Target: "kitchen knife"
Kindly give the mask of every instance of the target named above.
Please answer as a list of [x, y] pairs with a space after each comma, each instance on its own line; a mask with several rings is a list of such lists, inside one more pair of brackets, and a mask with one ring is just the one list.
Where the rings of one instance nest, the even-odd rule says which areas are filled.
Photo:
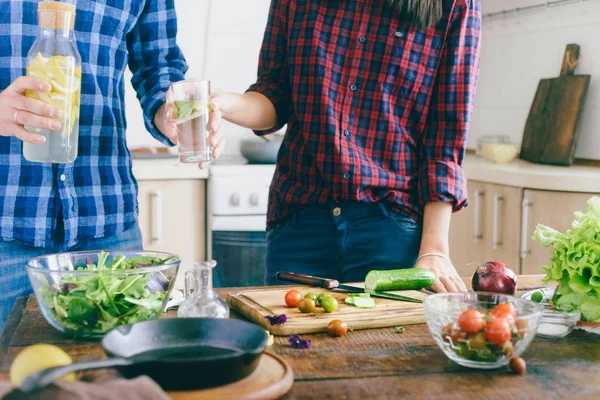
[[337, 280], [317, 277], [301, 274], [280, 271], [276, 273], [276, 278], [281, 281], [285, 281], [303, 284], [316, 287], [319, 287], [330, 290], [338, 290], [355, 293], [369, 293], [371, 296], [416, 303], [422, 303], [421, 299], [384, 292], [368, 291], [362, 288], [355, 287], [341, 284]]

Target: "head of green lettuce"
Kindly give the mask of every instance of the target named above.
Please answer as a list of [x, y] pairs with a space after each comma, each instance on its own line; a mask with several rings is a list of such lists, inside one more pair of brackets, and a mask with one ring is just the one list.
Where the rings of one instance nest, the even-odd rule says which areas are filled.
[[588, 202], [588, 208], [586, 212], [576, 212], [571, 229], [564, 233], [540, 224], [536, 228], [533, 238], [545, 246], [552, 246], [553, 250], [550, 264], [543, 266], [546, 273], [544, 280], [545, 284], [555, 280], [558, 284], [553, 301], [558, 309], [566, 311], [579, 310], [583, 320], [591, 322], [600, 322], [600, 197], [592, 197]]

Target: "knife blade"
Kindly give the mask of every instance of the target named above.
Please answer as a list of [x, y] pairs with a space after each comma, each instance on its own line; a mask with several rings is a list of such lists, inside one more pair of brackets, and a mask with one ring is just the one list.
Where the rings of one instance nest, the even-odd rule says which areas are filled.
[[319, 287], [330, 290], [337, 290], [355, 293], [367, 293], [372, 296], [408, 302], [419, 303], [423, 302], [421, 299], [384, 292], [368, 291], [364, 289], [347, 285], [340, 284], [338, 280], [332, 279], [324, 278], [307, 275], [281, 271], [276, 273], [276, 278], [279, 280], [303, 284], [311, 286]]

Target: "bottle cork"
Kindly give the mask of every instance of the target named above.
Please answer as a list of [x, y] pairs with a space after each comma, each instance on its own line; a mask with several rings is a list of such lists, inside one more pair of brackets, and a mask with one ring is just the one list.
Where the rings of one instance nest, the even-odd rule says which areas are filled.
[[75, 6], [70, 4], [54, 1], [43, 1], [38, 4], [38, 26], [43, 29], [64, 30], [74, 30], [76, 10]]

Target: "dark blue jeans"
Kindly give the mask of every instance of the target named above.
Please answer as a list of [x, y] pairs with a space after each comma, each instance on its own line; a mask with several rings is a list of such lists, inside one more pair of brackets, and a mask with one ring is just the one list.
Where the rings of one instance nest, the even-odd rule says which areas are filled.
[[393, 212], [382, 204], [349, 203], [338, 205], [305, 208], [294, 213], [272, 229], [267, 234], [266, 276], [265, 281], [266, 285], [286, 284], [275, 279], [276, 272], [280, 271], [293, 272], [334, 279], [344, 282], [363, 282], [366, 275], [372, 269], [386, 270], [391, 269], [412, 268], [416, 261], [420, 247], [422, 228], [421, 223], [403, 214]]

